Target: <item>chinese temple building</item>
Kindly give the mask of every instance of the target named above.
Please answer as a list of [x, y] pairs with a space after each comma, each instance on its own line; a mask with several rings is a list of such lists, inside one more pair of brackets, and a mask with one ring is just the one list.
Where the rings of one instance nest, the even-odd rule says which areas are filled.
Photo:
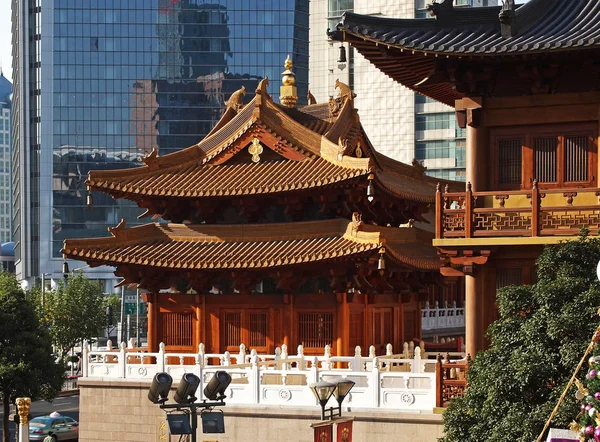
[[454, 9], [453, 0], [440, 0], [427, 7], [434, 19], [395, 19], [347, 13], [330, 37], [347, 42], [383, 72], [401, 84], [434, 100], [454, 107], [459, 125], [467, 128], [467, 185], [465, 191], [457, 192], [442, 187], [436, 198], [435, 244], [443, 261], [441, 272], [444, 276], [464, 277], [466, 295], [466, 347], [471, 354], [485, 347], [484, 331], [497, 315], [494, 303], [497, 288], [510, 284], [528, 284], [533, 282], [536, 259], [544, 245], [572, 239], [585, 227], [596, 236], [600, 225], [598, 143], [600, 115], [600, 3], [596, 0], [533, 0], [516, 7], [513, 0], [503, 0], [503, 7]]
[[160, 342], [164, 342], [168, 351], [196, 352], [200, 343], [205, 343], [207, 352], [238, 351], [241, 343], [260, 352], [273, 353], [275, 347], [285, 344], [290, 348], [302, 344], [306, 353], [323, 351], [324, 345], [331, 345], [333, 354], [353, 354], [355, 346], [375, 345], [380, 355], [388, 343], [399, 349], [403, 342], [421, 337], [421, 301], [462, 301], [458, 278], [444, 282], [440, 274], [440, 259], [432, 243], [435, 223], [433, 214], [438, 180], [425, 176], [423, 166], [402, 164], [377, 153], [363, 131], [350, 87], [338, 82], [339, 97], [323, 103], [298, 106], [292, 63], [287, 59], [279, 105], [268, 94], [268, 78], [261, 81], [251, 102], [243, 103], [244, 87], [231, 96], [222, 118], [203, 141], [180, 151], [161, 156], [155, 150], [143, 159], [144, 166], [125, 170], [89, 172], [88, 189], [135, 201], [156, 222], [128, 229], [124, 221], [110, 230], [111, 237], [65, 240], [63, 257], [87, 262], [91, 266], [112, 265], [125, 285], [135, 285], [148, 292], [149, 351], [157, 351]]

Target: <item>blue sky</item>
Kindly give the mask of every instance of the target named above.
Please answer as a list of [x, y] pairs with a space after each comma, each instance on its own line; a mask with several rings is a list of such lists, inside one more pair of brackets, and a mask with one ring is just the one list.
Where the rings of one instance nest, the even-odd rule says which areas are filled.
[[[5, 77], [11, 80], [12, 71], [11, 62], [11, 8], [10, 6], [11, 0], [0, 0], [0, 54], [1, 66], [4, 73]], [[517, 3], [524, 3], [530, 0], [517, 0]]]

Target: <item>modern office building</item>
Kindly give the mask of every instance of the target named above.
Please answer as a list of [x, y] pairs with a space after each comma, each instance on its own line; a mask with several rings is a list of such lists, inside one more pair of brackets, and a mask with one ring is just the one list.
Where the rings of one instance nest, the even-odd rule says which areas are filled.
[[[30, 281], [45, 273], [51, 278], [62, 277], [62, 258], [59, 252], [65, 239], [103, 235], [123, 217], [131, 226], [142, 212], [135, 205], [100, 194], [93, 194], [93, 209], [89, 209], [85, 180], [90, 169], [110, 169], [139, 165], [141, 157], [156, 149], [161, 155], [198, 143], [219, 119], [230, 94], [244, 86], [250, 100], [261, 78], [269, 76], [272, 91], [279, 90], [283, 62], [288, 54], [294, 59], [296, 82], [302, 102], [306, 102], [308, 79], [308, 0], [221, 0], [217, 1], [185, 0], [12, 0], [14, 96], [14, 220], [15, 264], [18, 277]], [[82, 263], [70, 262], [70, 270], [82, 267], [92, 278], [105, 279], [107, 292], [115, 283], [113, 269], [101, 267], [90, 269]]]
[[0, 243], [12, 242], [11, 221], [11, 180], [11, 114], [12, 86], [11, 82], [5, 77], [0, 68]]
[[[318, 102], [326, 101], [334, 94], [333, 85], [337, 78], [350, 85], [356, 94], [356, 106], [360, 111], [361, 121], [373, 144], [379, 152], [406, 163], [411, 163], [415, 158], [426, 167], [429, 175], [452, 180], [464, 180], [465, 168], [465, 131], [456, 125], [453, 109], [411, 91], [386, 76], [346, 44], [329, 42], [325, 29], [334, 29], [346, 11], [377, 16], [385, 16], [397, 18], [429, 18], [425, 6], [433, 0], [401, 0], [394, 2], [382, 0], [312, 0], [310, 4], [310, 38], [311, 46], [309, 87]], [[468, 7], [497, 6], [497, 0], [456, 0], [455, 5]], [[340, 45], [344, 47], [347, 62], [340, 62]]]

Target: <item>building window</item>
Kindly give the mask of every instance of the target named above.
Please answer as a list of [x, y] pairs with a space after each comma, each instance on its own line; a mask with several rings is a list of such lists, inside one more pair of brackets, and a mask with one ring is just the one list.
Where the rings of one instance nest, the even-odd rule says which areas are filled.
[[229, 310], [222, 313], [222, 341], [225, 348], [230, 351], [235, 350], [239, 350], [240, 345], [243, 344], [249, 348], [263, 351], [267, 351], [268, 323], [268, 312], [259, 310]]
[[162, 314], [162, 326], [164, 342], [166, 346], [187, 347], [193, 347], [193, 335], [192, 312], [185, 313], [166, 312]]
[[498, 158], [499, 184], [504, 185], [509, 184], [520, 184], [522, 180], [521, 177], [521, 171], [522, 157], [521, 152], [522, 146], [522, 142], [521, 138], [515, 138], [511, 139], [501, 139], [498, 143]]
[[323, 348], [327, 345], [333, 345], [334, 328], [333, 313], [322, 313], [304, 312], [298, 314], [298, 341], [306, 348]]
[[565, 127], [559, 132], [549, 132], [548, 128], [543, 126], [532, 126], [519, 128], [517, 132], [513, 129], [499, 129], [492, 133], [496, 164], [494, 184], [503, 189], [522, 189], [531, 188], [534, 179], [544, 188], [578, 186], [595, 186], [593, 179], [597, 161], [596, 130], [592, 125], [579, 124]]

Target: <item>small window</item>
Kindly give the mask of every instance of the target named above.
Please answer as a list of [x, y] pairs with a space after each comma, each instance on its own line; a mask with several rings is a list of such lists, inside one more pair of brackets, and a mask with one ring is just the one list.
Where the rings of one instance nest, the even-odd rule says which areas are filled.
[[192, 313], [180, 313], [168, 312], [162, 314], [162, 325], [164, 342], [166, 346], [176, 346], [189, 347], [193, 346], [193, 334]]
[[238, 346], [242, 343], [241, 330], [241, 313], [225, 313], [224, 318], [224, 345], [227, 347], [234, 347]]
[[558, 141], [558, 137], [536, 137], [534, 141], [534, 150], [535, 172], [534, 176], [542, 183], [553, 183], [557, 181], [557, 166], [556, 161], [557, 157]]
[[522, 152], [522, 141], [520, 137], [515, 139], [507, 139], [499, 140], [498, 147], [498, 152], [499, 180], [499, 184], [520, 184], [522, 179], [521, 174]]
[[588, 181], [589, 161], [588, 155], [589, 151], [589, 137], [585, 136], [565, 136], [564, 162], [565, 166], [564, 173], [564, 182], [573, 182]]
[[322, 348], [333, 343], [333, 313], [307, 313], [299, 313], [298, 318], [298, 338], [300, 343], [306, 348]]

